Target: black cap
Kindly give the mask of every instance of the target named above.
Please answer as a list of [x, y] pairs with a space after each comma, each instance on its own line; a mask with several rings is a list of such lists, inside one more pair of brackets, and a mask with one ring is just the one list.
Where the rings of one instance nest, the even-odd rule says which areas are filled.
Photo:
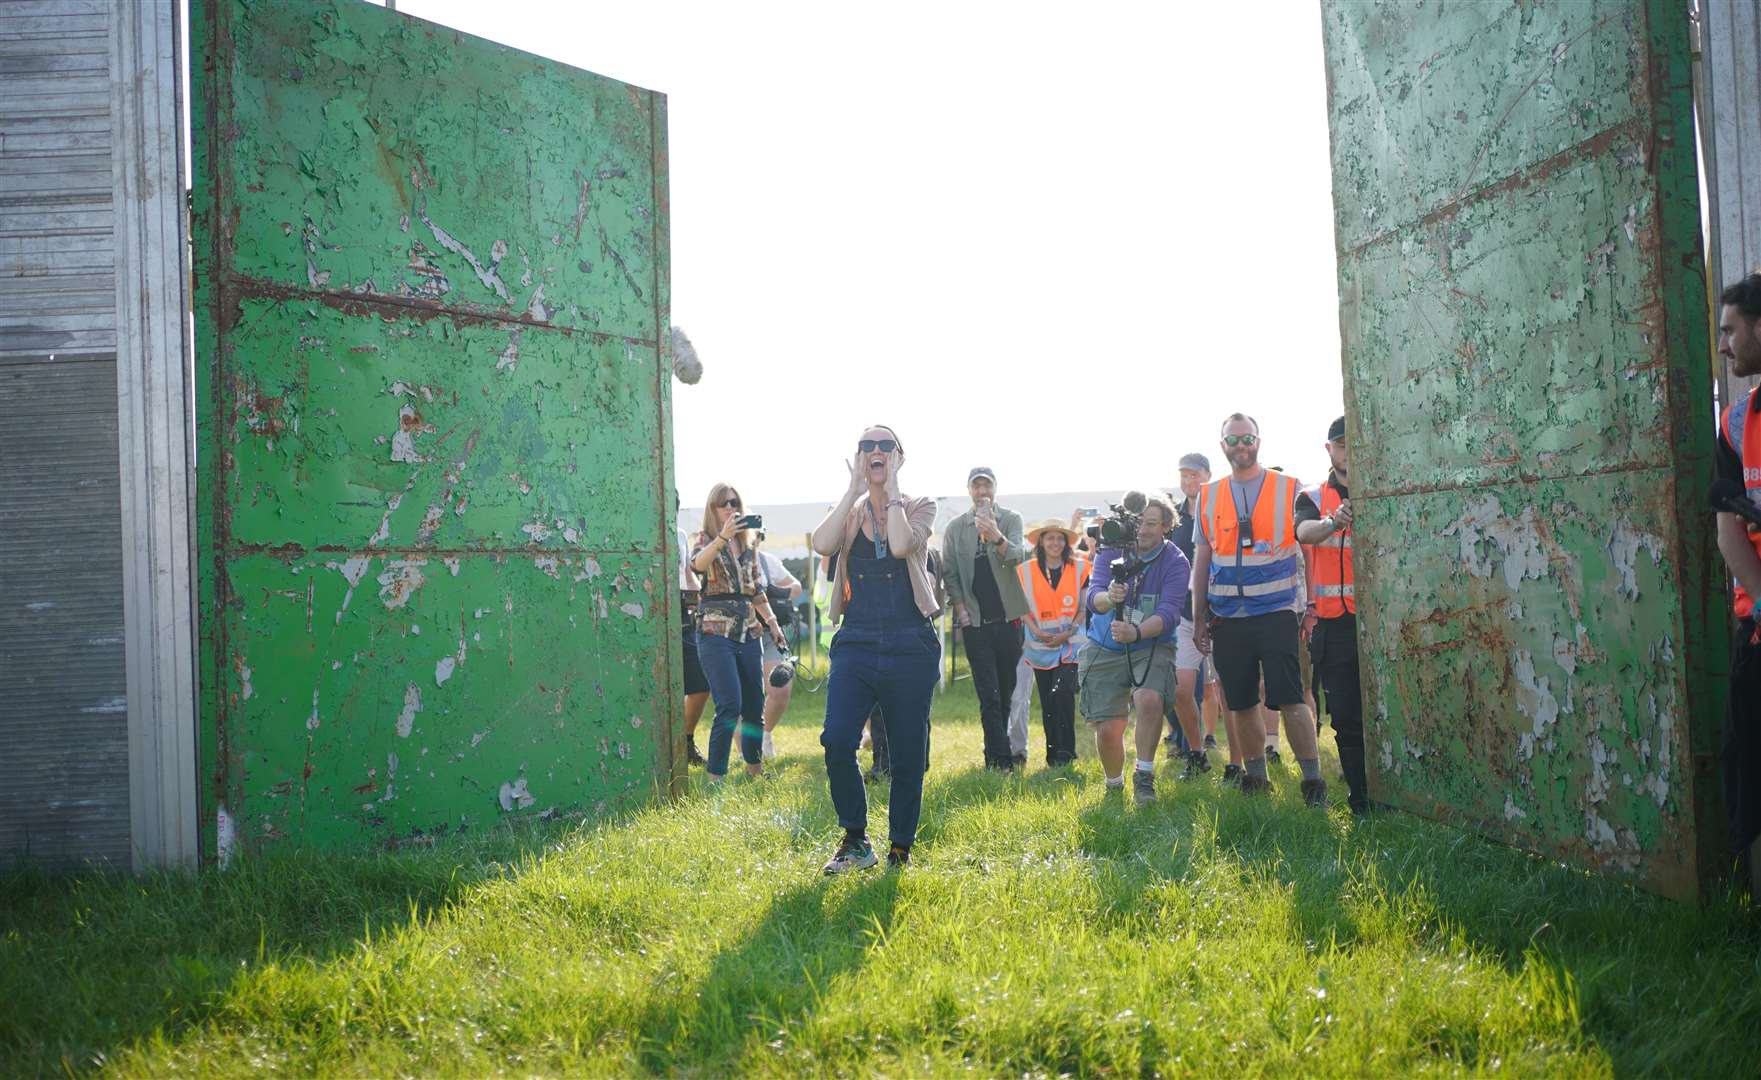
[[1327, 441], [1332, 442], [1343, 438], [1345, 434], [1346, 428], [1345, 418], [1342, 416], [1332, 422], [1328, 430]]

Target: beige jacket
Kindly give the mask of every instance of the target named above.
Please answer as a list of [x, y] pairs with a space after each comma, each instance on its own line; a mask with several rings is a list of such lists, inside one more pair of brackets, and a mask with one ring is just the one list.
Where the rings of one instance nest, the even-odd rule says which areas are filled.
[[[919, 611], [927, 618], [933, 619], [940, 611], [937, 584], [929, 572], [927, 562], [929, 541], [936, 515], [936, 501], [930, 498], [906, 498], [904, 510], [912, 531], [912, 545], [904, 557]], [[835, 552], [822, 551], [818, 554], [835, 556], [835, 576], [827, 614], [834, 625], [840, 622], [844, 609], [849, 553], [866, 519], [863, 499], [854, 505], [845, 523], [841, 543]]]

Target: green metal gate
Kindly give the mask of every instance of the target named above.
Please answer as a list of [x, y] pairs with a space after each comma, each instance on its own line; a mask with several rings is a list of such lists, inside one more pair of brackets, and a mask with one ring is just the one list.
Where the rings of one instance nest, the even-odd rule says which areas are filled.
[[1357, 514], [1356, 550], [1368, 740], [1375, 797], [1590, 867], [1629, 873], [1654, 891], [1689, 896], [1725, 862], [1712, 765], [1725, 646], [1722, 583], [1704, 496], [1711, 469], [1711, 409], [1686, 6], [1673, 0], [1584, 3], [1324, 3], [1342, 335]]
[[283, 840], [336, 847], [400, 841], [480, 827], [506, 815], [600, 812], [650, 798], [673, 782], [679, 620], [673, 532], [669, 381], [660, 343], [668, 322], [665, 97], [351, 0], [287, 3], [203, 0], [193, 26], [197, 390], [205, 851], [210, 857]]

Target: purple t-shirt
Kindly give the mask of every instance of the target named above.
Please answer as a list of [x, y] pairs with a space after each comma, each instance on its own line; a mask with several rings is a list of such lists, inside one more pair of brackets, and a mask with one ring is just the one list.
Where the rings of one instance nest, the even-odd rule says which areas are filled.
[[[1132, 651], [1140, 645], [1145, 648], [1155, 643], [1173, 642], [1190, 585], [1192, 564], [1176, 545], [1164, 539], [1158, 554], [1152, 553], [1149, 563], [1129, 586], [1124, 611], [1130, 612], [1130, 621], [1139, 625], [1153, 615], [1162, 617], [1164, 630], [1159, 637], [1127, 645], [1116, 642], [1112, 635], [1113, 620], [1121, 609], [1094, 614], [1088, 632], [1091, 641], [1111, 651]], [[1112, 561], [1123, 556], [1123, 548], [1102, 548], [1095, 558], [1090, 588], [1085, 597], [1085, 609], [1094, 612], [1094, 599], [1107, 591], [1112, 582]]]

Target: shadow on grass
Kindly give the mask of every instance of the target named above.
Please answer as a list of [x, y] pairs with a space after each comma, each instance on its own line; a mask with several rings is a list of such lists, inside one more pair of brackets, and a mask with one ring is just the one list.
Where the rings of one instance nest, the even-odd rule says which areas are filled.
[[637, 1024], [638, 1059], [651, 1071], [668, 1074], [686, 1070], [707, 1075], [716, 1073], [715, 1063], [731, 1064], [749, 1046], [749, 1036], [764, 1042], [790, 1038], [791, 1030], [812, 1016], [836, 979], [860, 968], [871, 948], [883, 943], [891, 929], [899, 879], [896, 871], [866, 871], [854, 881], [822, 877], [795, 886], [775, 896], [754, 929], [739, 946], [718, 952], [707, 975], [688, 993], [658, 999]]
[[456, 858], [441, 860], [417, 851], [339, 858], [315, 852], [287, 851], [241, 860], [225, 871], [155, 873], [139, 878], [109, 871], [55, 876], [28, 868], [0, 875], [0, 1030], [0, 1072], [22, 1075], [75, 1074], [98, 1068], [117, 1051], [156, 1031], [180, 1033], [209, 1016], [237, 978], [263, 962], [298, 956], [322, 962], [351, 953], [364, 938], [388, 934], [461, 897], [472, 885], [513, 871], [511, 864], [565, 832], [566, 824], [534, 824], [451, 845]]

